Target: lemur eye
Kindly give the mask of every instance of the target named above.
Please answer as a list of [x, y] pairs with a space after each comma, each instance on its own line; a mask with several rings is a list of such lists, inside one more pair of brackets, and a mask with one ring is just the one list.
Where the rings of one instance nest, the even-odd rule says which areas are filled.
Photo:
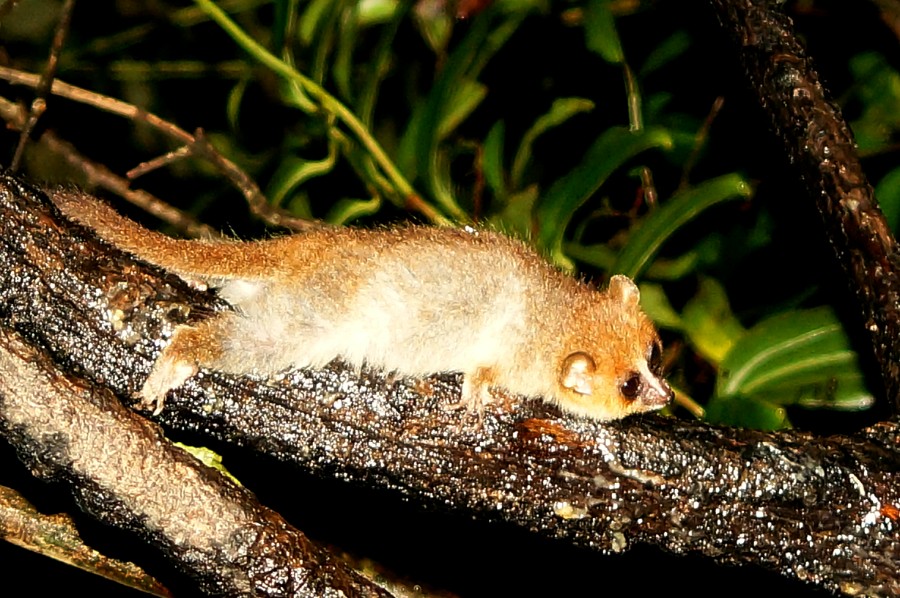
[[637, 397], [641, 390], [643, 382], [641, 375], [637, 372], [631, 372], [620, 387], [620, 392], [627, 400], [633, 400]]
[[657, 375], [661, 375], [662, 363], [662, 351], [660, 342], [657, 340], [652, 343], [649, 350], [648, 361], [648, 367], [651, 372]]

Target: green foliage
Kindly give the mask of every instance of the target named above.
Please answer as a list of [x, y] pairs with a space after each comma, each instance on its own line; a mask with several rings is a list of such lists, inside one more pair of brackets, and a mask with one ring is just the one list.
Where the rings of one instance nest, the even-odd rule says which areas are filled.
[[[750, 424], [755, 427], [772, 428], [786, 424], [783, 405], [797, 404], [812, 408], [823, 407], [845, 410], [856, 410], [870, 407], [875, 400], [864, 384], [857, 357], [840, 323], [831, 308], [822, 307], [812, 310], [795, 310], [777, 315], [759, 323], [736, 341], [721, 361], [714, 397], [708, 406], [707, 416], [713, 422]], [[742, 406], [752, 405], [747, 423], [741, 420]]]
[[[639, 279], [645, 309], [663, 330], [674, 383], [704, 405], [709, 421], [767, 428], [790, 426], [789, 408], [863, 409], [872, 403], [854, 354], [819, 285], [822, 273], [798, 264], [796, 285], [774, 295], [768, 273], [811, 245], [783, 232], [782, 217], [769, 207], [795, 200], [779, 195], [782, 184], [765, 185], [772, 163], [752, 163], [744, 145], [757, 134], [767, 154], [773, 144], [762, 132], [720, 129], [711, 101], [719, 93], [715, 77], [690, 78], [710, 60], [702, 29], [677, 6], [660, 19], [661, 3], [596, 0], [559, 3], [513, 0], [473, 3], [462, 19], [452, 12], [465, 4], [422, 0], [221, 0], [195, 0], [194, 6], [172, 11], [163, 25], [127, 22], [104, 34], [75, 34], [60, 62], [59, 78], [101, 91], [114, 78], [122, 88], [111, 93], [158, 112], [187, 129], [202, 125], [219, 148], [259, 182], [270, 202], [299, 216], [367, 226], [406, 218], [438, 225], [482, 224], [525, 238], [561, 268], [591, 276], [623, 273]], [[847, 66], [855, 85], [845, 95], [861, 148], [870, 153], [891, 152], [900, 129], [900, 77], [881, 53], [858, 53]], [[873, 182], [893, 228], [900, 220], [900, 169], [889, 169]], [[46, 56], [47, 28], [43, 21], [15, 22], [16, 10], [3, 28], [19, 37], [36, 39], [34, 71]], [[176, 64], [185, 79], [200, 78], [205, 96], [154, 88], [146, 73], [172, 73]], [[199, 207], [211, 204], [227, 188], [208, 167], [195, 168], [213, 190], [188, 193]], [[134, 142], [143, 152], [135, 163], [172, 148], [138, 128]], [[704, 384], [690, 377], [695, 370], [714, 373], [716, 382]], [[819, 254], [805, 264], [828, 261]]]

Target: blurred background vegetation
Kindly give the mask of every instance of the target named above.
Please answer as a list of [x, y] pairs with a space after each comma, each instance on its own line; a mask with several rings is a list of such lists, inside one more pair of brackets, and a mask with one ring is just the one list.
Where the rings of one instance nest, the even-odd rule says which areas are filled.
[[[639, 280], [644, 305], [662, 330], [670, 379], [681, 395], [673, 414], [727, 424], [772, 429], [795, 425], [823, 432], [854, 429], [879, 417], [877, 379], [868, 375], [869, 350], [855, 332], [860, 323], [820, 229], [818, 215], [769, 135], [761, 111], [750, 102], [735, 55], [705, 3], [652, 0], [415, 0], [243, 0], [180, 2], [93, 0], [77, 3], [57, 74], [60, 80], [131, 103], [191, 131], [201, 126], [217, 149], [240, 165], [261, 187], [271, 203], [300, 216], [360, 226], [405, 222], [493, 227], [529, 240], [560, 267], [601, 284], [612, 273], [623, 272]], [[893, 228], [900, 217], [900, 59], [895, 1], [793, 0], [784, 5], [857, 135], [864, 166]], [[53, 96], [38, 129], [51, 129], [92, 159], [120, 174], [178, 146], [148, 126]], [[262, 223], [249, 217], [242, 195], [204, 160], [192, 157], [144, 175], [133, 183], [216, 227], [247, 237], [266, 234]], [[61, 0], [22, 0], [0, 23], [0, 63], [37, 74], [44, 68]], [[37, 143], [26, 154], [25, 171], [40, 181], [83, 183], [82, 175]], [[29, 105], [33, 91], [2, 83], [0, 96]], [[2, 164], [9, 165], [18, 137], [4, 130]]]

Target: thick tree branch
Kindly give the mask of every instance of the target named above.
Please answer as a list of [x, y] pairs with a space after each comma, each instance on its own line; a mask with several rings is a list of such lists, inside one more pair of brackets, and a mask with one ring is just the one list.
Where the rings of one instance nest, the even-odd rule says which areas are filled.
[[862, 170], [852, 133], [834, 103], [820, 83], [812, 62], [794, 34], [792, 22], [782, 11], [783, 0], [710, 0], [724, 29], [740, 48], [740, 57], [747, 80], [769, 119], [775, 133], [782, 141], [787, 156], [813, 197], [829, 240], [859, 305], [880, 369], [886, 393], [895, 414], [900, 412], [900, 257], [897, 244], [873, 196], [873, 190]]
[[[728, 563], [757, 563], [787, 575], [839, 591], [884, 595], [900, 592], [896, 571], [900, 550], [897, 527], [900, 504], [900, 468], [895, 423], [885, 423], [854, 437], [819, 438], [799, 432], [770, 433], [725, 429], [654, 417], [634, 418], [605, 425], [563, 417], [545, 405], [511, 399], [486, 415], [483, 427], [444, 407], [458, 398], [458, 380], [451, 376], [418, 381], [396, 380], [377, 372], [354, 373], [337, 364], [323, 370], [290, 372], [278, 380], [248, 380], [203, 371], [171, 396], [161, 417], [166, 426], [200, 432], [287, 461], [300, 468], [401, 493], [420, 504], [436, 504], [488, 520], [501, 520], [531, 531], [604, 552], [619, 552], [644, 541], [681, 553], [698, 552]], [[64, 371], [74, 371], [126, 398], [141, 384], [170, 325], [225, 307], [211, 295], [191, 290], [179, 280], [139, 264], [97, 240], [87, 231], [63, 222], [39, 192], [6, 175], [0, 179], [0, 320], [9, 340], [18, 336]], [[4, 430], [30, 463], [46, 452], [51, 435], [37, 434], [24, 438], [3, 410]], [[122, 444], [152, 428], [125, 413], [116, 433]], [[134, 518], [115, 519], [117, 504], [89, 504], [93, 513], [118, 525], [131, 526]], [[68, 426], [69, 411], [57, 411], [56, 435]], [[90, 411], [120, 411], [109, 398]], [[71, 475], [76, 494], [85, 494], [82, 477]], [[157, 484], [169, 485], [161, 474]]]
[[[192, 576], [206, 592], [225, 595], [372, 595], [388, 595], [292, 529], [279, 515], [260, 505], [250, 493], [167, 442], [158, 427], [125, 408], [109, 391], [82, 386], [62, 377], [51, 357], [67, 362], [71, 367], [93, 369], [97, 363], [73, 363], [90, 339], [116, 328], [127, 332], [130, 324], [119, 318], [145, 286], [129, 287], [144, 276], [125, 270], [126, 281], [116, 275], [114, 262], [91, 253], [97, 248], [75, 245], [67, 230], [59, 228], [29, 189], [7, 177], [1, 193], [3, 200], [5, 272], [0, 302], [3, 324], [0, 330], [0, 431], [16, 448], [20, 456], [39, 476], [67, 483], [83, 508], [108, 524], [137, 533]], [[44, 331], [35, 330], [38, 320], [20, 321], [22, 311], [42, 312], [57, 323]], [[106, 355], [121, 366], [134, 360], [120, 350], [136, 340], [132, 337]], [[60, 301], [55, 308], [37, 298], [50, 294]], [[85, 279], [74, 272], [72, 267], [93, 270]], [[102, 287], [84, 283], [105, 280]], [[88, 326], [94, 331], [79, 338]], [[64, 356], [65, 346], [75, 351]]]

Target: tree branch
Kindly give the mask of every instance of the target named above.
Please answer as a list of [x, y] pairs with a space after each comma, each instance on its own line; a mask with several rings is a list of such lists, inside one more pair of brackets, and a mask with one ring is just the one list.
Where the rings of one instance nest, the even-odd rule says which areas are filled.
[[[60, 374], [58, 362], [74, 369], [94, 370], [96, 363], [74, 361], [87, 356], [85, 343], [108, 334], [121, 323], [127, 337], [130, 324], [119, 318], [145, 287], [126, 284], [150, 281], [133, 270], [117, 277], [115, 261], [94, 253], [96, 245], [80, 247], [68, 228], [60, 228], [34, 191], [7, 176], [2, 188], [5, 265], [16, 269], [3, 276], [0, 304], [4, 324], [0, 328], [0, 432], [15, 446], [21, 459], [39, 476], [68, 484], [82, 508], [107, 524], [135, 533], [196, 579], [202, 590], [221, 595], [306, 596], [387, 594], [294, 530], [277, 514], [259, 504], [252, 494], [166, 441], [158, 427], [122, 406], [109, 391], [81, 385]], [[140, 364], [124, 350], [134, 339], [107, 347], [106, 356], [126, 369], [115, 377], [122, 381], [129, 364]], [[40, 318], [16, 322], [23, 311], [44, 312]], [[53, 320], [52, 330], [36, 331], [34, 324]], [[73, 267], [94, 270], [85, 277], [74, 274]], [[56, 297], [47, 303], [34, 298], [50, 294]], [[165, 288], [155, 298], [165, 304]], [[106, 279], [102, 287], [89, 284]]]
[[[170, 396], [160, 420], [172, 429], [191, 430], [283, 460], [301, 469], [403, 494], [420, 505], [438, 505], [485, 520], [503, 521], [529, 531], [604, 552], [621, 552], [639, 543], [651, 543], [678, 553], [697, 552], [731, 564], [754, 563], [832, 590], [882, 595], [899, 592], [897, 531], [900, 488], [896, 421], [882, 424], [855, 436], [820, 438], [801, 432], [770, 433], [714, 428], [696, 423], [642, 416], [604, 425], [566, 417], [540, 403], [511, 400], [487, 415], [481, 428], [445, 406], [458, 400], [459, 380], [453, 376], [398, 381], [378, 372], [355, 373], [337, 363], [321, 371], [292, 371], [279, 380], [241, 379], [204, 371]], [[226, 307], [211, 295], [193, 290], [178, 279], [138, 263], [59, 217], [39, 191], [8, 175], [0, 178], [0, 323], [17, 353], [38, 351], [64, 372], [81, 372], [85, 378], [127, 399], [141, 384], [171, 325]], [[10, 421], [9, 406], [18, 377], [39, 375], [26, 368], [7, 374], [0, 411], [4, 432], [30, 463], [66, 434], [68, 413], [85, 407], [37, 408], [54, 433], [21, 435], [22, 424]], [[118, 447], [155, 429], [125, 412], [95, 429], [121, 428], [105, 447]], [[85, 501], [99, 518], [130, 529], [136, 518], [116, 516], [121, 505]], [[156, 485], [181, 487], [183, 472], [156, 475]], [[95, 486], [78, 475], [68, 476], [78, 497]], [[122, 411], [106, 394], [89, 412]], [[158, 541], [155, 545], [168, 554], [176, 546]], [[221, 491], [229, 497], [236, 491], [226, 483]], [[170, 557], [181, 563], [177, 549]]]
[[822, 86], [810, 59], [794, 34], [792, 21], [782, 11], [783, 2], [776, 0], [710, 0], [723, 27], [740, 49], [740, 59], [749, 85], [771, 122], [772, 129], [784, 145], [785, 153], [809, 191], [822, 218], [826, 234], [860, 308], [866, 330], [872, 343], [886, 393], [895, 414], [900, 413], [900, 259], [897, 244], [877, 204], [858, 157], [855, 140], [839, 109]]

